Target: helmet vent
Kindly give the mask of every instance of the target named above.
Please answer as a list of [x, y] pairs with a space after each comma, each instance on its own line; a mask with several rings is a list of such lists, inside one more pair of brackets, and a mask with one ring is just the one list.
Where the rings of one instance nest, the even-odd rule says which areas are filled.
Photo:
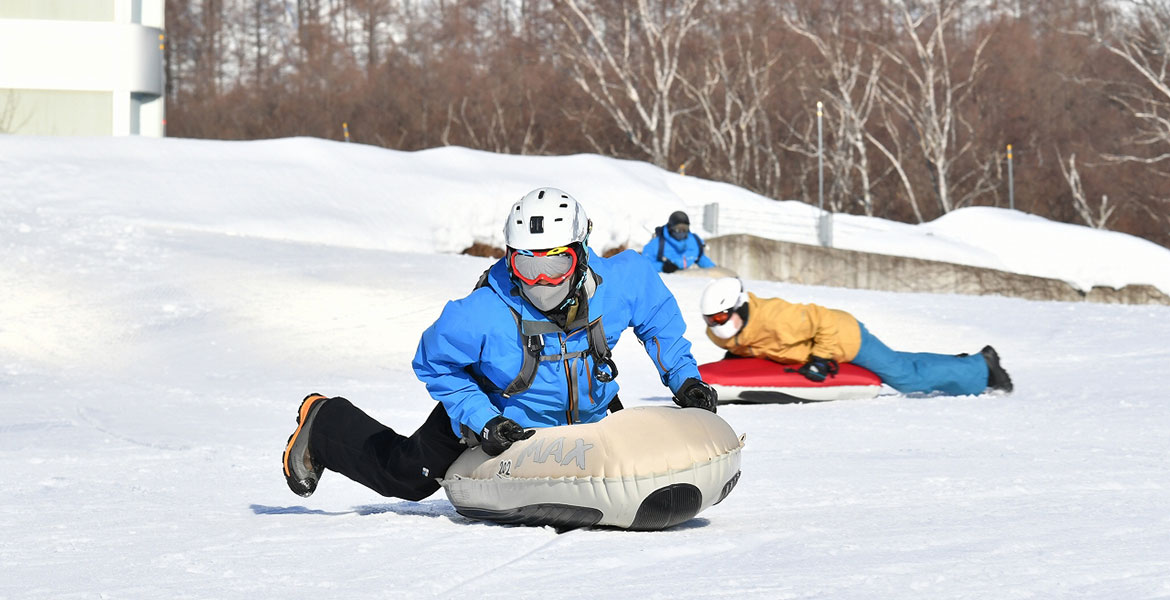
[[[508, 247], [534, 250], [540, 248], [557, 248], [587, 241], [591, 225], [582, 206], [572, 196], [561, 190], [552, 187], [534, 189], [512, 205], [513, 209], [504, 221], [504, 239]], [[584, 257], [579, 258], [583, 263]]]

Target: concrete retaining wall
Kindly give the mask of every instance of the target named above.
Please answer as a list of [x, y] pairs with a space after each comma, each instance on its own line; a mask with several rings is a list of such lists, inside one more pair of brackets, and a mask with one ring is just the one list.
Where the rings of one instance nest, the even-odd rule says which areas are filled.
[[728, 235], [707, 240], [707, 252], [718, 265], [733, 270], [743, 278], [780, 281], [804, 284], [903, 292], [950, 293], [977, 295], [1000, 295], [1034, 300], [1087, 301], [1106, 303], [1170, 305], [1170, 296], [1150, 285], [1128, 285], [1120, 289], [1098, 286], [1084, 292], [1063, 281], [949, 263], [911, 258], [867, 253], [772, 240], [748, 235]]

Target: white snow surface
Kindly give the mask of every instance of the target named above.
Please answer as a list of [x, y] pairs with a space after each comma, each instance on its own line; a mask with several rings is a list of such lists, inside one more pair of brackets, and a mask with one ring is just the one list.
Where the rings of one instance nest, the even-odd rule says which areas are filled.
[[[556, 185], [580, 198], [595, 221], [594, 248], [641, 244], [670, 211], [707, 202], [759, 202], [737, 188], [599, 156], [513, 157], [453, 148], [407, 153], [307, 139], [255, 142], [0, 137], [0, 482], [0, 598], [623, 598], [1170, 598], [1170, 309], [951, 295], [903, 294], [747, 281], [755, 293], [846, 309], [895, 349], [952, 353], [994, 344], [1017, 385], [1014, 394], [961, 397], [884, 395], [868, 400], [799, 405], [723, 406], [718, 413], [747, 438], [740, 484], [725, 501], [670, 531], [636, 532], [500, 526], [459, 517], [441, 491], [419, 503], [383, 498], [333, 472], [307, 500], [288, 492], [278, 462], [300, 401], [310, 391], [343, 396], [404, 434], [418, 426], [434, 404], [409, 367], [419, 337], [448, 300], [464, 296], [491, 260], [451, 254], [477, 240], [499, 245], [503, 211], [532, 186]], [[942, 253], [978, 264], [1093, 283], [1149, 282], [1170, 290], [1170, 252], [1129, 236], [1058, 224], [1013, 211], [968, 208], [921, 227], [839, 216], [838, 244], [936, 258]], [[626, 405], [668, 404], [669, 396], [631, 332], [615, 350]], [[681, 304], [698, 361], [716, 360], [723, 352], [706, 341], [696, 305], [706, 279], [663, 276]]]

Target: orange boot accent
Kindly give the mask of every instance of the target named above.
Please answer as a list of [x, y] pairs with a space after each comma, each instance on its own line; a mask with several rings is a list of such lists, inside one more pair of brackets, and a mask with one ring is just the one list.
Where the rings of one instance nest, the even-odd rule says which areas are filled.
[[327, 399], [326, 397], [315, 393], [309, 395], [303, 400], [298, 413], [297, 419], [298, 427], [289, 437], [283, 457], [283, 466], [286, 477], [292, 477], [289, 465], [289, 458], [292, 446], [294, 441], [301, 431], [303, 426], [307, 420], [307, 416], [313, 404], [320, 400]]

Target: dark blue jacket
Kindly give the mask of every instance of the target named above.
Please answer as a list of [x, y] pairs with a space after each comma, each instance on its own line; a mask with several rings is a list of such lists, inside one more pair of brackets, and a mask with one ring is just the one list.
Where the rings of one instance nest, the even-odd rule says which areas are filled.
[[[703, 242], [697, 234], [691, 233], [682, 241], [674, 239], [664, 227], [656, 228], [656, 235], [643, 247], [642, 256], [650, 261], [660, 273], [663, 269], [663, 259], [669, 260], [681, 269], [685, 269], [696, 265], [702, 268], [708, 268], [716, 266], [712, 260], [702, 252]], [[662, 250], [661, 259], [659, 255], [660, 246]]]
[[[478, 433], [488, 421], [500, 413], [527, 428], [593, 422], [604, 417], [619, 388], [616, 381], [602, 383], [593, 376], [593, 358], [587, 355], [539, 362], [530, 388], [505, 398], [502, 392], [519, 374], [526, 353], [513, 310], [522, 320], [548, 323], [548, 319], [520, 296], [502, 259], [489, 270], [486, 284], [462, 299], [448, 302], [438, 320], [423, 333], [412, 366], [432, 397], [444, 404], [456, 435], [462, 435], [461, 424]], [[612, 350], [625, 330], [631, 326], [658, 370], [661, 381], [674, 392], [687, 378], [700, 376], [688, 341], [684, 338], [685, 326], [676, 301], [657, 274], [635, 252], [627, 251], [606, 260], [589, 251], [589, 267], [601, 279], [588, 305], [590, 321], [601, 317], [606, 341]], [[566, 334], [562, 331], [543, 334], [543, 356], [587, 351], [588, 337], [585, 327]]]

